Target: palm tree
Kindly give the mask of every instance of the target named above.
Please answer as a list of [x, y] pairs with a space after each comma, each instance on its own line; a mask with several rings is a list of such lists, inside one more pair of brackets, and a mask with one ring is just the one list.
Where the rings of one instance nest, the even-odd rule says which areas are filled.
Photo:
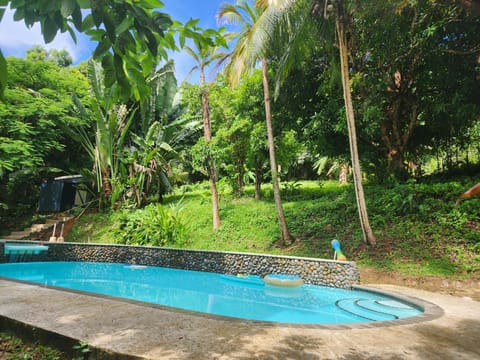
[[[197, 65], [193, 67], [190, 71], [198, 70], [200, 73], [200, 85], [202, 89], [201, 93], [203, 122], [204, 138], [207, 145], [211, 142], [212, 136], [210, 113], [209, 98], [208, 85], [205, 78], [205, 68], [217, 61], [225, 57], [225, 54], [218, 51], [219, 47], [214, 42], [202, 41], [209, 38], [207, 30], [205, 30], [202, 39], [194, 39], [195, 50], [188, 46], [184, 47], [188, 54], [196, 61]], [[216, 167], [213, 159], [209, 152], [207, 156], [207, 171], [210, 185], [212, 202], [213, 228], [215, 230], [219, 229], [221, 225], [219, 210], [219, 205], [218, 192], [216, 184]]]
[[285, 53], [282, 57], [281, 63], [286, 65], [280, 74], [288, 72], [288, 67], [294, 62], [288, 61], [288, 57], [300, 55], [291, 51], [300, 48], [296, 44], [300, 42], [304, 43], [305, 39], [298, 35], [298, 31], [305, 28], [304, 24], [314, 22], [315, 18], [321, 14], [325, 17], [335, 16], [335, 29], [340, 56], [340, 64], [344, 99], [349, 136], [349, 141], [354, 180], [354, 184], [359, 215], [364, 241], [373, 246], [376, 242], [376, 238], [370, 226], [364, 194], [361, 176], [361, 170], [358, 152], [354, 113], [350, 87], [349, 68], [348, 69], [347, 18], [343, 0], [328, 1], [318, 0], [257, 0], [257, 7], [264, 9], [262, 16], [257, 22], [259, 27], [271, 27], [273, 23], [288, 39]]
[[281, 232], [281, 241], [282, 245], [290, 245], [292, 241], [291, 235], [288, 230], [284, 215], [280, 193], [279, 180], [275, 152], [275, 142], [273, 133], [270, 94], [268, 79], [268, 69], [267, 60], [265, 53], [259, 52], [256, 46], [258, 41], [264, 41], [268, 33], [263, 29], [256, 29], [257, 19], [260, 17], [259, 8], [251, 7], [246, 0], [239, 0], [234, 4], [226, 4], [222, 5], [217, 15], [217, 18], [231, 24], [237, 23], [242, 25], [242, 30], [237, 35], [237, 43], [225, 68], [227, 76], [231, 84], [236, 85], [240, 80], [243, 74], [254, 69], [258, 61], [261, 61], [263, 87], [266, 124], [272, 182], [277, 215]]
[[336, 31], [338, 38], [343, 91], [346, 113], [349, 136], [349, 141], [351, 156], [353, 170], [354, 182], [356, 197], [360, 220], [362, 228], [364, 240], [371, 245], [376, 245], [376, 238], [370, 225], [367, 210], [363, 188], [361, 174], [361, 170], [358, 151], [356, 131], [353, 104], [351, 95], [349, 71], [348, 66], [348, 52], [346, 30], [346, 14], [343, 5], [343, 1], [337, 0], [335, 5]]

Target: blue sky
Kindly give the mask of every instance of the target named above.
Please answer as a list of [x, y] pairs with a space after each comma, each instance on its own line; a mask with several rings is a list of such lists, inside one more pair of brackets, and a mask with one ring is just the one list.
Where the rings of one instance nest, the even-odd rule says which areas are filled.
[[[40, 30], [40, 26], [36, 25], [29, 30], [22, 21], [18, 22], [13, 21], [13, 13], [7, 10], [0, 24], [0, 48], [5, 56], [9, 56], [24, 57], [27, 49], [35, 45], [41, 45], [48, 49], [67, 50], [71, 55], [75, 64], [89, 58], [95, 46], [84, 35], [79, 35], [77, 44], [75, 44], [68, 33], [58, 34], [53, 42], [45, 45]], [[165, 7], [161, 10], [171, 15], [172, 19], [185, 22], [191, 18], [200, 19], [199, 27], [207, 28], [217, 28], [215, 15], [220, 5], [225, 2], [233, 2], [233, 0], [228, 1], [224, 0], [163, 0]], [[175, 60], [177, 81], [181, 82], [185, 77], [194, 64], [187, 53], [183, 52], [172, 54], [172, 58]], [[194, 73], [189, 80], [196, 83], [198, 75]]]

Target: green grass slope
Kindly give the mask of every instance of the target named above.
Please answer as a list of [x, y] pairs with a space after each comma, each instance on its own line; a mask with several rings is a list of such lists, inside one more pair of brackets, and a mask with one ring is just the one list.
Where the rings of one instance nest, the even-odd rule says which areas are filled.
[[[411, 183], [386, 187], [369, 185], [365, 186], [365, 191], [371, 224], [378, 239], [377, 247], [372, 248], [363, 244], [353, 187], [348, 185], [342, 187], [335, 182], [302, 182], [284, 185], [282, 195], [287, 223], [295, 241], [291, 246], [284, 248], [278, 246], [279, 231], [271, 187], [263, 187], [263, 199], [259, 201], [253, 199], [253, 190], [248, 187], [244, 197], [234, 198], [227, 191], [223, 191], [220, 198], [222, 227], [217, 231], [212, 231], [210, 194], [205, 184], [187, 188], [165, 199], [167, 204], [180, 204], [180, 218], [186, 226], [183, 239], [165, 245], [169, 247], [263, 253], [324, 258], [332, 258], [333, 252], [329, 242], [335, 238], [341, 241], [343, 251], [349, 259], [355, 260], [359, 265], [398, 271], [406, 274], [429, 275], [469, 278], [478, 276], [480, 272], [480, 198], [464, 200], [455, 208], [457, 196], [476, 181], [471, 179], [423, 184]], [[128, 213], [113, 212], [109, 213], [84, 215], [76, 223], [66, 240], [80, 242], [114, 243], [119, 242], [122, 221]]]

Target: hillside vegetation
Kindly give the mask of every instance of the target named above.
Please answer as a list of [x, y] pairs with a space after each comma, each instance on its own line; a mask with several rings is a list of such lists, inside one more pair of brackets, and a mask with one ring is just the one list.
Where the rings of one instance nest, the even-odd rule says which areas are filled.
[[[253, 190], [248, 188], [243, 197], [234, 198], [226, 188], [221, 192], [220, 209], [222, 228], [217, 231], [212, 231], [210, 195], [206, 184], [184, 187], [165, 199], [163, 206], [151, 205], [143, 210], [124, 210], [112, 212], [86, 214], [79, 218], [66, 240], [74, 242], [118, 243], [164, 246], [180, 248], [218, 250], [289, 255], [323, 258], [331, 258], [334, 254], [329, 242], [335, 238], [341, 241], [343, 251], [349, 259], [355, 260], [360, 267], [365, 266], [408, 274], [440, 276], [456, 278], [474, 278], [479, 275], [480, 263], [480, 199], [467, 199], [454, 206], [458, 195], [476, 182], [471, 178], [456, 181], [382, 186], [367, 185], [365, 189], [371, 222], [378, 239], [378, 245], [372, 249], [363, 243], [353, 188], [349, 185], [340, 186], [334, 181], [284, 183], [282, 192], [286, 217], [289, 228], [295, 239], [294, 245], [282, 248], [278, 246], [279, 232], [271, 186], [262, 188], [263, 200], [257, 201], [253, 199]], [[158, 215], [158, 207], [163, 212], [172, 211], [176, 232], [165, 236], [159, 243], [157, 230], [162, 227], [162, 214]]]

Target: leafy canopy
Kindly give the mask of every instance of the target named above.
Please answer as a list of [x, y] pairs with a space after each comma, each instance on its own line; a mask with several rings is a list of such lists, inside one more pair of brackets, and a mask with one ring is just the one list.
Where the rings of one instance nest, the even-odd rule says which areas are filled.
[[[94, 59], [101, 62], [106, 73], [107, 87], [115, 85], [119, 96], [125, 99], [132, 95], [137, 99], [145, 98], [148, 93], [149, 88], [146, 83], [145, 77], [150, 74], [157, 57], [167, 58], [166, 49], [175, 47], [172, 33], [167, 31], [172, 27], [173, 23], [169, 15], [155, 10], [163, 7], [163, 3], [158, 0], [123, 1], [109, 0], [100, 1], [82, 0], [64, 0], [58, 1], [36, 0], [0, 0], [0, 22], [8, 5], [14, 12], [14, 20], [18, 21], [23, 20], [26, 26], [30, 28], [36, 23], [40, 24], [45, 43], [51, 42], [59, 32], [69, 32], [73, 40], [76, 41], [76, 31], [87, 34], [91, 40], [99, 43], [93, 53]], [[0, 98], [4, 99], [4, 94], [7, 78], [7, 63], [0, 50]], [[85, 13], [86, 8], [91, 11]]]

